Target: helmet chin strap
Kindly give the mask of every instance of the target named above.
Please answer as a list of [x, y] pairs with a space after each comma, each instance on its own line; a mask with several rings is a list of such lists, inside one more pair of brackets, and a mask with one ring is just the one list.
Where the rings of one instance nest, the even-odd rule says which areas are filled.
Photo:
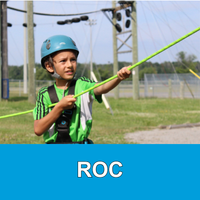
[[[64, 79], [58, 74], [57, 73], [55, 68], [53, 64], [54, 73], [50, 75], [53, 77], [61, 80], [66, 80]], [[74, 79], [76, 74], [75, 73], [72, 79]]]
[[58, 75], [54, 66], [53, 64], [53, 66], [54, 72], [51, 76], [58, 79], [63, 80], [64, 80], [59, 74]]
[[65, 80], [58, 74], [57, 73], [55, 67], [53, 63], [53, 60], [51, 56], [49, 56], [49, 58], [54, 70], [54, 73], [50, 75], [53, 77], [61, 80]]

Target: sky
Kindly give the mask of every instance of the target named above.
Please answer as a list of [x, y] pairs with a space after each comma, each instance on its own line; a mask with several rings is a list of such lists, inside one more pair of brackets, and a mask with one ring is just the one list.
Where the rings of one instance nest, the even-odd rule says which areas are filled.
[[[137, 27], [138, 61], [142, 60], [174, 41], [197, 28], [200, 26], [200, 1], [137, 1]], [[99, 64], [113, 63], [113, 46], [112, 31], [113, 25], [103, 13], [99, 10], [112, 7], [112, 1], [33, 1], [34, 12], [53, 14], [71, 14], [88, 12], [93, 11], [100, 11], [92, 14], [88, 14], [89, 19], [94, 19], [96, 24], [91, 27], [92, 33], [92, 62]], [[42, 43], [50, 36], [63, 34], [72, 38], [75, 42], [80, 52], [78, 58], [78, 62], [83, 63], [90, 63], [90, 27], [86, 21], [58, 26], [57, 21], [62, 21], [82, 16], [80, 15], [59, 17], [57, 16], [48, 16], [34, 15], [34, 22], [36, 26], [34, 29], [35, 55], [35, 59], [36, 63], [40, 63], [40, 51]], [[24, 28], [22, 25], [24, 22], [24, 13], [8, 9], [7, 16], [8, 22], [12, 23], [12, 27], [8, 27], [8, 64], [20, 66], [24, 64]], [[154, 62], [176, 61], [178, 52], [183, 51], [188, 55], [192, 54], [196, 56], [198, 61], [200, 61], [200, 31], [191, 36], [149, 60], [149, 61]], [[6, 6], [24, 10], [24, 1], [8, 1]], [[132, 53], [118, 54], [118, 61], [132, 62]], [[125, 14], [125, 10], [119, 11], [124, 19], [117, 22], [123, 27], [126, 20], [130, 19]], [[126, 33], [117, 36], [124, 41], [131, 33]], [[130, 50], [125, 44], [119, 51]], [[127, 41], [128, 46], [132, 46], [132, 37]], [[131, 27], [123, 29], [124, 31], [131, 30]], [[108, 16], [112, 18], [111, 12], [107, 12]], [[118, 39], [118, 47], [122, 44]], [[120, 6], [117, 2], [116, 6]]]

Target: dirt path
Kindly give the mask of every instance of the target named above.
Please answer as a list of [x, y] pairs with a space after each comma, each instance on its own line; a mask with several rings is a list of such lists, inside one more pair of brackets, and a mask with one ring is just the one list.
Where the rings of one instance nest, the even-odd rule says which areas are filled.
[[142, 144], [200, 144], [200, 127], [194, 127], [192, 128], [188, 128], [168, 129], [156, 129], [149, 131], [142, 131], [133, 133], [129, 133], [125, 134], [125, 139], [130, 142], [136, 142]]

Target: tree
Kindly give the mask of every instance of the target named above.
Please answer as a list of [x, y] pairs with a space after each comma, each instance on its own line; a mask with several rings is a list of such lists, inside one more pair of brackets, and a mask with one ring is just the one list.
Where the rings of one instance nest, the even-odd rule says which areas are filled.
[[195, 61], [197, 57], [196, 56], [192, 54], [187, 56], [186, 54], [187, 53], [182, 51], [178, 53], [177, 54], [177, 58], [178, 66], [176, 68], [177, 73], [190, 73], [189, 70], [190, 69], [194, 71], [195, 72], [197, 72], [196, 65], [197, 64], [193, 61]]
[[9, 74], [9, 79], [23, 79], [23, 66], [9, 66], [8, 70]]
[[144, 74], [156, 74], [157, 73], [154, 68], [150, 67], [147, 67], [143, 68], [143, 69], [139, 71], [139, 79], [142, 80], [144, 79]]
[[36, 80], [53, 80], [54, 79], [51, 75], [51, 74], [47, 72], [47, 70], [42, 67], [41, 64], [36, 63], [35, 65], [36, 71], [36, 75], [35, 73]]

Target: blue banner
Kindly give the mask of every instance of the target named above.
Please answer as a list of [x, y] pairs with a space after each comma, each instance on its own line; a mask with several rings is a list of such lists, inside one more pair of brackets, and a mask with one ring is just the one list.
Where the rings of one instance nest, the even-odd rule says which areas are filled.
[[135, 199], [177, 199], [200, 199], [200, 183], [200, 163], [199, 159], [200, 145], [0, 145], [0, 199], [4, 200], [17, 199], [24, 200], [39, 199], [60, 199]]

